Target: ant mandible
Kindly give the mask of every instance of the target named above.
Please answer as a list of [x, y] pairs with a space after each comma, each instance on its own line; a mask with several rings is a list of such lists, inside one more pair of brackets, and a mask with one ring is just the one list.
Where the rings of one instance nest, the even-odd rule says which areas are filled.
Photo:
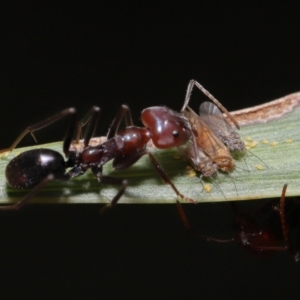
[[[230, 202], [232, 208], [234, 213], [233, 237], [229, 239], [218, 239], [198, 232], [193, 229], [192, 228], [182, 207], [178, 201], [177, 204], [177, 208], [181, 219], [185, 227], [190, 233], [194, 235], [210, 241], [222, 243], [229, 242], [235, 242], [246, 251], [250, 254], [257, 257], [265, 258], [273, 256], [276, 252], [289, 250], [296, 262], [299, 260], [299, 252], [295, 250], [291, 242], [290, 229], [286, 220], [285, 201], [285, 196], [287, 187], [287, 183], [283, 187], [279, 205], [274, 205], [273, 202], [269, 202], [265, 205], [257, 212], [256, 217], [253, 217], [248, 214], [240, 213], [237, 207], [236, 203]], [[274, 230], [269, 226], [270, 222], [263, 224], [259, 224], [258, 219], [270, 210], [271, 206], [271, 215], [276, 214], [279, 214], [280, 225], [284, 242], [282, 246], [281, 238], [282, 238], [275, 234]]]
[[[25, 129], [9, 148], [1, 150], [0, 153], [13, 150], [26, 134], [35, 132], [65, 117], [69, 116], [71, 120], [66, 136], [63, 142], [63, 151], [67, 159], [66, 162], [60, 153], [50, 149], [37, 149], [24, 152], [11, 160], [6, 168], [6, 177], [9, 185], [15, 188], [34, 188], [23, 199], [12, 205], [0, 206], [0, 210], [19, 209], [49, 182], [55, 179], [66, 180], [82, 175], [90, 168], [99, 181], [104, 183], [121, 185], [120, 189], [111, 202], [110, 206], [115, 205], [123, 194], [128, 184], [127, 180], [102, 175], [102, 169], [104, 164], [113, 159], [113, 167], [118, 170], [126, 169], [132, 165], [144, 155], [147, 154], [161, 178], [172, 187], [176, 195], [189, 202], [195, 202], [194, 200], [186, 197], [179, 192], [153, 154], [147, 150], [147, 145], [151, 138], [156, 148], [165, 149], [176, 147], [187, 142], [191, 135], [190, 123], [179, 113], [165, 107], [153, 107], [145, 109], [141, 114], [142, 122], [146, 127], [133, 126], [129, 106], [122, 105], [108, 132], [106, 141], [95, 146], [89, 146], [89, 142], [95, 130], [99, 116], [100, 108], [94, 107], [81, 123], [77, 126], [76, 118], [76, 110], [72, 108], [67, 109], [43, 121]], [[89, 123], [84, 136], [84, 150], [70, 150], [70, 146], [77, 127], [77, 137], [86, 123]], [[119, 124], [125, 117], [126, 128], [118, 133]], [[72, 169], [66, 172], [67, 168]]]

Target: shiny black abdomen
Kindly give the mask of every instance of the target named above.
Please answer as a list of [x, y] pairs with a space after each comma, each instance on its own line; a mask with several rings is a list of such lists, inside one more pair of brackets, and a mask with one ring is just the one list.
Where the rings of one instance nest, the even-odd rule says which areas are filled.
[[34, 187], [44, 179], [47, 175], [52, 174], [58, 179], [65, 174], [65, 162], [63, 156], [59, 153], [53, 150], [47, 149], [34, 149], [22, 153], [10, 161], [6, 168], [6, 175], [7, 181], [9, 185], [15, 188], [27, 188]]

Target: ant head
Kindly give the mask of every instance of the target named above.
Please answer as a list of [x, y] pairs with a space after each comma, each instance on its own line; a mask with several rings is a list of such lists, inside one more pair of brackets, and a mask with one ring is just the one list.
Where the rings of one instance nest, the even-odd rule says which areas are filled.
[[189, 124], [187, 120], [183, 115], [172, 110], [166, 107], [151, 107], [142, 111], [141, 118], [143, 123], [149, 130], [154, 144], [157, 148], [164, 149], [181, 146], [186, 143], [189, 139], [191, 135], [191, 129]]

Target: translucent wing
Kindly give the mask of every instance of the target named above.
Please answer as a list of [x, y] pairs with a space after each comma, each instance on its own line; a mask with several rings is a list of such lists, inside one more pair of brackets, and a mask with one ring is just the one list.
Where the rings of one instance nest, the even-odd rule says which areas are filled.
[[199, 114], [201, 119], [213, 132], [229, 149], [231, 151], [245, 151], [245, 144], [241, 139], [239, 134], [235, 131], [224, 117], [222, 113], [218, 107], [214, 103], [210, 102], [203, 102], [200, 106], [199, 110]]
[[230, 135], [230, 134], [233, 130], [229, 123], [227, 121], [224, 117], [222, 113], [216, 105], [211, 102], [206, 101], [201, 104], [199, 110], [199, 114], [201, 118], [202, 121], [208, 125], [217, 136], [224, 135]]

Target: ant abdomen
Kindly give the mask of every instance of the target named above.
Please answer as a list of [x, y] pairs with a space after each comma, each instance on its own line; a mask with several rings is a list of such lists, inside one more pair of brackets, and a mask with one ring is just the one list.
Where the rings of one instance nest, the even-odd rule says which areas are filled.
[[59, 153], [53, 150], [49, 149], [35, 149], [24, 152], [12, 159], [9, 163], [6, 168], [6, 176], [8, 184], [12, 187], [21, 189], [34, 187], [50, 174], [54, 174], [55, 178], [59, 178], [63, 176], [65, 172], [65, 162], [63, 156]]

